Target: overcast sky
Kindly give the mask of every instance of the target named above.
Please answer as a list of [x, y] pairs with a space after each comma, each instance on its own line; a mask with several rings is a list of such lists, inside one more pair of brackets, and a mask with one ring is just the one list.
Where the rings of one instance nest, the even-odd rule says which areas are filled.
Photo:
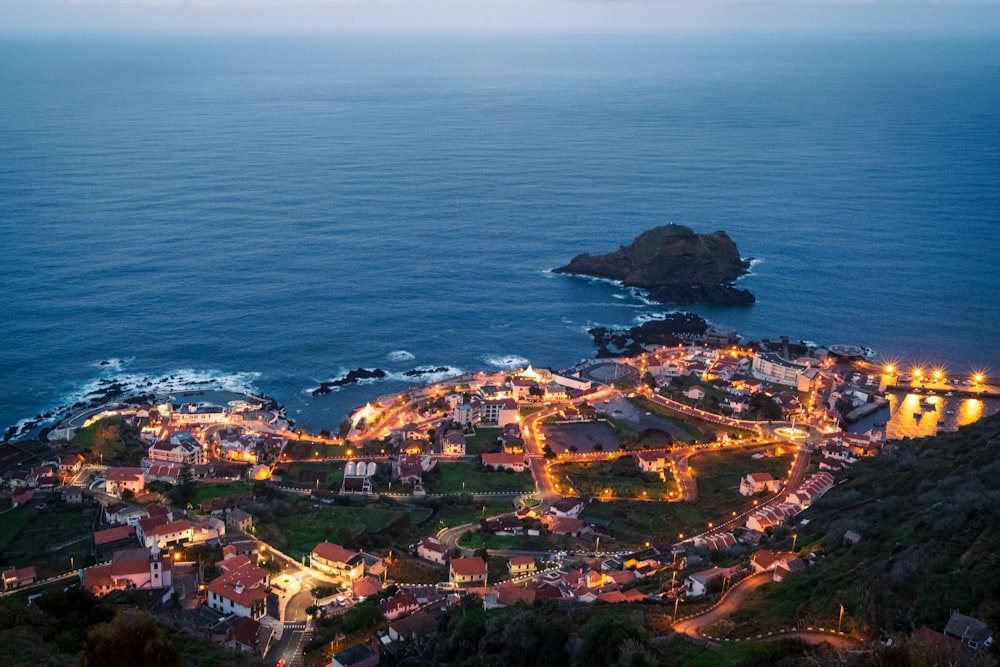
[[860, 31], [1000, 33], [1000, 0], [727, 0], [647, 0], [638, 2], [605, 0], [113, 0], [0, 0], [0, 31], [46, 30], [67, 31], [302, 32], [330, 32], [428, 30], [465, 31], [624, 32], [856, 32]]

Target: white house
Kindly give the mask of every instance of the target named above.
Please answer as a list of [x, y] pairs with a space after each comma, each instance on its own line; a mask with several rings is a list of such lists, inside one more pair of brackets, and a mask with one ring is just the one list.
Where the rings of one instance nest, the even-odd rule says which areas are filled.
[[764, 492], [776, 492], [780, 490], [781, 486], [781, 482], [774, 479], [769, 473], [764, 472], [760, 473], [748, 473], [745, 477], [741, 479], [739, 491], [741, 495], [748, 496]]

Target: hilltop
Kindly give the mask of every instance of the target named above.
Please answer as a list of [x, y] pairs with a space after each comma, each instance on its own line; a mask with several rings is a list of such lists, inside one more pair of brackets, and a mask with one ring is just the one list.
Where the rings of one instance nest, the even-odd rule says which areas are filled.
[[755, 297], [748, 291], [734, 287], [731, 283], [747, 271], [748, 263], [742, 259], [736, 245], [723, 230], [707, 234], [698, 234], [687, 226], [669, 224], [645, 231], [634, 239], [631, 244], [611, 253], [596, 256], [585, 253], [574, 257], [568, 265], [555, 269], [556, 273], [577, 274], [620, 281], [627, 286], [638, 287], [648, 290], [650, 299], [666, 303], [706, 303], [718, 305], [748, 305], [754, 303]]

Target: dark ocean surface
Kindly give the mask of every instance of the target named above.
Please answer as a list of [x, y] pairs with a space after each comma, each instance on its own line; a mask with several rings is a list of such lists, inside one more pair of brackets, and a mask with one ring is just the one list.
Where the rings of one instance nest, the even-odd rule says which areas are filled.
[[[562, 369], [594, 354], [588, 326], [628, 326], [671, 307], [652, 304], [614, 284], [549, 273], [580, 252], [609, 252], [649, 227], [674, 221], [704, 232], [725, 229], [746, 256], [759, 260], [741, 283], [759, 298], [753, 308], [692, 308], [751, 339], [784, 334], [816, 342], [867, 345], [900, 364], [942, 364], [955, 375], [979, 368], [1000, 372], [1000, 41], [950, 38], [538, 37], [122, 38], [3, 38], [0, 43], [0, 418], [2, 428], [79, 399], [104, 377], [151, 383], [176, 374], [175, 387], [199, 379], [272, 393], [302, 427], [335, 428], [352, 407], [405, 385], [404, 370], [446, 366], [452, 372], [533, 364]], [[313, 398], [309, 390], [356, 367], [383, 367], [391, 377]]]

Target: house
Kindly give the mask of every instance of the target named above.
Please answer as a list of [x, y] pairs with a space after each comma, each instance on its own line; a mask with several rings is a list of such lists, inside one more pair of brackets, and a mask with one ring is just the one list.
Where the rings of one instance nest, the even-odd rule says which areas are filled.
[[137, 526], [140, 520], [147, 516], [148, 510], [143, 508], [121, 502], [115, 502], [105, 506], [103, 510], [105, 519], [108, 523], [115, 524], [125, 524], [133, 526]]
[[510, 454], [506, 453], [484, 453], [480, 455], [484, 466], [490, 466], [498, 470], [503, 469], [512, 470], [516, 472], [523, 472], [525, 468], [525, 459], [523, 455]]
[[249, 558], [242, 556], [233, 556], [218, 563], [227, 571], [207, 584], [208, 607], [216, 611], [226, 614], [233, 614], [258, 620], [266, 614], [266, 601], [269, 589], [269, 572], [252, 564]]
[[357, 553], [348, 550], [341, 546], [324, 541], [316, 546], [310, 554], [310, 560], [312, 567], [326, 573], [352, 580], [360, 578], [364, 573], [364, 562]]
[[729, 568], [715, 567], [688, 576], [686, 585], [687, 595], [690, 597], [698, 597], [706, 594], [710, 585], [715, 581], [722, 579], [730, 579], [739, 572], [739, 568], [734, 566]]
[[158, 442], [151, 446], [147, 451], [148, 458], [154, 461], [191, 465], [204, 463], [204, 454], [201, 445], [186, 430], [171, 435], [170, 439]]
[[991, 630], [985, 623], [975, 618], [955, 612], [951, 616], [943, 631], [945, 636], [957, 639], [968, 648], [974, 651], [993, 645], [993, 639]]
[[228, 648], [247, 653], [260, 657], [267, 651], [273, 632], [270, 628], [249, 617], [239, 616], [231, 619], [225, 634], [226, 639], [225, 644]]
[[487, 578], [487, 567], [485, 562], [479, 557], [467, 557], [465, 558], [452, 558], [449, 564], [449, 583], [454, 587], [458, 587], [469, 586], [479, 584], [485, 585]]
[[257, 440], [243, 433], [242, 429], [232, 428], [224, 428], [217, 435], [217, 444], [220, 458], [242, 462], [257, 463]]
[[634, 455], [637, 465], [642, 472], [660, 473], [664, 471], [666, 464], [666, 456], [664, 452], [643, 451]]
[[110, 495], [117, 497], [121, 497], [124, 491], [130, 491], [133, 495], [141, 492], [145, 486], [145, 472], [140, 468], [132, 468], [123, 467], [119, 468], [108, 468], [106, 471], [106, 477], [105, 492]]
[[514, 577], [536, 572], [536, 564], [534, 559], [529, 556], [521, 556], [519, 557], [513, 557], [509, 559], [507, 565], [510, 575]]
[[796, 558], [789, 560], [783, 560], [776, 565], [773, 572], [773, 581], [778, 582], [782, 581], [790, 574], [802, 571], [807, 568], [805, 562], [800, 558]]
[[167, 462], [152, 462], [146, 471], [145, 476], [147, 482], [160, 481], [170, 484], [176, 484], [180, 477], [184, 465], [179, 463]]
[[565, 497], [551, 504], [550, 509], [550, 514], [559, 517], [577, 518], [584, 508], [584, 503], [582, 499], [573, 497]]
[[705, 398], [705, 391], [703, 387], [699, 385], [694, 385], [685, 391], [684, 394], [687, 397], [693, 400], [699, 401]]
[[446, 563], [449, 557], [449, 550], [435, 537], [425, 536], [420, 538], [416, 548], [416, 556], [442, 565]]
[[95, 549], [98, 553], [100, 559], [100, 554], [116, 551], [128, 546], [134, 546], [136, 542], [136, 526], [122, 525], [94, 532], [93, 537]]
[[[189, 520], [180, 520], [171, 522], [164, 522], [146, 529], [142, 529], [139, 538], [141, 545], [151, 548], [155, 545], [161, 549], [171, 546], [184, 544], [193, 540], [193, 529]], [[142, 521], [139, 526], [142, 527]]]
[[35, 489], [26, 489], [22, 490], [16, 491], [12, 494], [11, 500], [12, 508], [26, 505], [33, 500], [35, 493]]
[[83, 569], [80, 574], [83, 587], [91, 593], [99, 597], [115, 590], [139, 589], [143, 590], [169, 588], [172, 584], [172, 561], [168, 555], [155, 548], [132, 548], [114, 552], [111, 563]]
[[253, 526], [253, 516], [247, 512], [239, 508], [233, 508], [226, 516], [226, 527], [233, 528], [248, 533]]
[[463, 456], [466, 452], [466, 445], [464, 432], [461, 424], [454, 422], [446, 422], [439, 427], [435, 433], [435, 440], [434, 447], [435, 453], [449, 457]]
[[426, 611], [419, 610], [406, 617], [390, 623], [388, 629], [388, 636], [393, 641], [411, 641], [416, 640], [436, 632], [438, 627], [438, 621]]
[[379, 663], [379, 654], [364, 644], [357, 644], [333, 655], [331, 663], [331, 667], [376, 667]]
[[375, 474], [377, 466], [374, 462], [354, 461], [347, 461], [345, 468], [341, 490], [341, 494], [346, 495], [367, 495], [372, 493], [372, 485], [371, 478]]
[[8, 591], [35, 583], [37, 576], [36, 570], [34, 566], [30, 566], [23, 568], [12, 568], [7, 570], [2, 573], [3, 589]]
[[59, 474], [65, 477], [78, 473], [82, 467], [82, 461], [79, 455], [68, 455], [59, 458], [58, 465]]
[[352, 594], [354, 598], [360, 601], [377, 596], [382, 589], [381, 581], [375, 576], [367, 575], [352, 582]]
[[564, 535], [579, 536], [586, 530], [582, 520], [576, 518], [547, 515], [541, 519], [542, 523], [546, 526], [551, 533], [557, 535]]
[[767, 571], [773, 571], [778, 564], [784, 561], [784, 558], [768, 550], [760, 549], [751, 556], [750, 562], [755, 574]]
[[420, 606], [416, 598], [410, 593], [404, 590], [401, 590], [391, 597], [383, 601], [379, 605], [379, 609], [384, 617], [388, 620], [393, 620], [417, 610]]
[[63, 500], [65, 503], [78, 504], [83, 502], [83, 489], [80, 487], [68, 487], [63, 490], [62, 495]]
[[763, 472], [761, 473], [748, 473], [745, 477], [741, 479], [739, 491], [742, 496], [749, 496], [757, 493], [768, 492], [773, 493], [779, 491], [781, 487], [781, 482], [773, 478], [770, 473]]

